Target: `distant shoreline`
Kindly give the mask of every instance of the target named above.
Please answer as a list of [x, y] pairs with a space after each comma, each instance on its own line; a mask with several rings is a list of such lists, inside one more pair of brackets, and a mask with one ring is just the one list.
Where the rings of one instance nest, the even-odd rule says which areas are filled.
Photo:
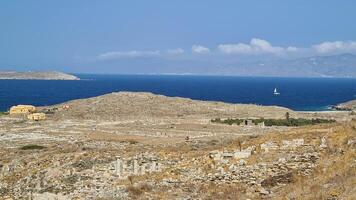
[[[324, 111], [331, 111], [333, 106], [354, 99], [353, 95], [356, 94], [356, 88], [354, 88], [355, 80], [341, 79], [300, 79], [278, 78], [249, 78], [227, 77], [170, 76], [144, 75], [95, 75], [73, 74], [79, 77], [81, 81], [73, 81], [37, 80], [33, 81], [21, 80], [0, 80], [1, 88], [0, 101], [1, 99], [0, 110], [8, 110], [12, 105], [23, 104], [29, 104], [39, 106], [51, 105], [75, 99], [93, 97], [113, 92], [125, 91], [140, 92], [149, 92], [166, 96], [190, 98], [195, 100], [212, 101], [218, 101], [228, 103], [235, 103], [265, 105], [275, 105], [285, 107], [297, 111], [309, 111], [313, 112]], [[273, 96], [273, 90], [276, 86], [281, 93], [279, 96]], [[340, 90], [340, 88], [348, 88], [344, 90]]]
[[68, 74], [61, 72], [54, 71], [44, 72], [25, 72], [7, 71], [0, 71], [0, 80], [80, 80], [80, 78], [74, 75]]
[[170, 76], [175, 77], [173, 76], [181, 77], [185, 77], [183, 76], [190, 77], [228, 77], [249, 78], [278, 78], [307, 79], [346, 79], [344, 80], [352, 79], [356, 79], [356, 77], [335, 77], [315, 76], [256, 76], [250, 75], [252, 76], [246, 75], [234, 75], [214, 74], [197, 74], [181, 73], [183, 74], [176, 73], [178, 74], [170, 73], [71, 73], [78, 76], [85, 75], [109, 76], [165, 76], [169, 77]]

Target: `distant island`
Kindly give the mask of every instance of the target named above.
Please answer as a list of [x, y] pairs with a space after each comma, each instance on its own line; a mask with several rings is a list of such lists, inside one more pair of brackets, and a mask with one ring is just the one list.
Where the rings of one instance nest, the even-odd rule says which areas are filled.
[[[229, 59], [223, 60], [223, 62], [219, 64], [215, 63], [208, 59], [203, 59], [199, 61], [195, 61], [192, 65], [186, 65], [180, 61], [172, 61], [172, 67], [169, 67], [155, 71], [149, 70], [146, 74], [182, 75], [220, 75], [235, 76], [282, 77], [304, 77], [341, 78], [356, 78], [356, 55], [349, 53], [345, 53], [343, 54], [317, 56], [294, 58], [285, 58], [283, 59], [278, 57], [265, 59], [263, 58], [248, 60], [250, 59]], [[147, 68], [138, 68], [144, 73]], [[126, 71], [123, 73], [137, 73], [134, 71]], [[132, 70], [135, 68], [126, 68], [124, 70]]]
[[5, 79], [24, 80], [79, 80], [79, 78], [73, 75], [55, 71], [41, 72], [31, 72], [33, 71], [26, 72], [6, 71], [0, 71], [0, 81], [1, 79]]

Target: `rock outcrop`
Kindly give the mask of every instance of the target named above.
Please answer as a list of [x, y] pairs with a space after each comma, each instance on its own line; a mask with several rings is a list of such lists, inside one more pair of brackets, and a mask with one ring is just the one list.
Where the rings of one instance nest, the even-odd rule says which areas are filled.
[[350, 110], [348, 111], [356, 110], [356, 100], [351, 100], [353, 101], [350, 101], [336, 105], [337, 106], [333, 106], [333, 109], [338, 110]]

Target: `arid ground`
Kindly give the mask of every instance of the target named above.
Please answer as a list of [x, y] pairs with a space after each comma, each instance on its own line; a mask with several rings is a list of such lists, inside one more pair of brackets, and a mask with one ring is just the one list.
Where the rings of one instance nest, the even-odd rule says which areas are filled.
[[[296, 112], [282, 107], [232, 104], [217, 102], [207, 102], [143, 93], [120, 92], [87, 99], [77, 100], [37, 109], [47, 113], [47, 119], [43, 121], [31, 121], [21, 116], [0, 115], [0, 199], [161, 199], [354, 199], [356, 195], [356, 143], [356, 116], [350, 111], [310, 112]], [[210, 122], [214, 118], [267, 119], [284, 119], [288, 111], [291, 118], [320, 118], [337, 120], [332, 123], [297, 127], [248, 125], [229, 125]]]

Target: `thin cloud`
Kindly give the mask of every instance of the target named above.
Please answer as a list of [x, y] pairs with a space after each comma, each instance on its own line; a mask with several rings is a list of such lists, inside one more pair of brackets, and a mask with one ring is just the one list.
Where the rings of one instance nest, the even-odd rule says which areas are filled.
[[265, 40], [256, 38], [251, 39], [251, 40], [249, 44], [244, 43], [228, 44], [221, 44], [218, 46], [218, 50], [223, 53], [228, 54], [280, 54], [284, 53], [288, 51], [298, 51], [298, 48], [294, 47], [282, 48], [284, 47], [275, 46], [271, 45], [271, 43]]
[[290, 46], [286, 48], [286, 51], [289, 52], [298, 52], [300, 49], [296, 47]]
[[172, 55], [177, 55], [185, 53], [184, 52], [184, 50], [180, 48], [175, 48], [177, 49], [171, 49], [167, 50], [167, 54]]
[[153, 57], [161, 55], [159, 51], [138, 51], [134, 50], [132, 51], [125, 51], [127, 52], [120, 51], [108, 52], [101, 54], [97, 56], [98, 60], [112, 60], [124, 58], [129, 58], [148, 57]]
[[192, 48], [192, 52], [194, 53], [201, 54], [205, 54], [210, 52], [210, 49], [206, 47], [199, 45], [193, 45]]
[[356, 42], [354, 41], [337, 41], [331, 42], [327, 41], [319, 44], [313, 45], [312, 48], [316, 50], [319, 53], [326, 53], [339, 52], [356, 51]]
[[[290, 46], [286, 47], [276, 46], [272, 45], [269, 41], [261, 39], [256, 38], [252, 38], [249, 43], [233, 43], [221, 44], [217, 46], [217, 51], [212, 51], [207, 47], [200, 45], [193, 45], [191, 48], [191, 52], [196, 55], [201, 54], [209, 54], [213, 56], [220, 52], [220, 53], [233, 56], [238, 55], [249, 55], [253, 56], [266, 55], [291, 56], [311, 56], [320, 54], [335, 53], [343, 53], [345, 52], [352, 53], [356, 52], [356, 41], [338, 41], [330, 42], [328, 41], [306, 47], [300, 47]], [[147, 51], [134, 50], [130, 51], [115, 51], [103, 53], [97, 56], [95, 60], [112, 60], [128, 58], [132, 59], [146, 57], [172, 57], [178, 55], [184, 55], [188, 56], [182, 48], [175, 48], [175, 49]]]

